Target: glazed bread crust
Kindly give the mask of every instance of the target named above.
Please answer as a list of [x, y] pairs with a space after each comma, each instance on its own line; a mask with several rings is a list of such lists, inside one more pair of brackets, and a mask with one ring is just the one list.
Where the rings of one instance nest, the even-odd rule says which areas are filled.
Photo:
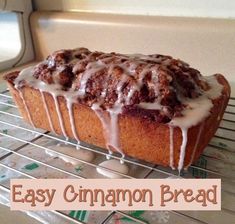
[[[156, 122], [144, 117], [136, 116], [127, 113], [118, 115], [118, 124], [120, 140], [120, 147], [125, 155], [149, 162], [165, 166], [170, 165], [170, 129], [168, 124]], [[195, 126], [188, 128], [188, 135], [183, 168], [186, 167], [197, 160], [201, 153], [215, 133], [221, 120], [229, 99], [230, 91], [229, 85], [225, 78], [221, 75], [216, 75], [216, 78], [223, 87], [221, 95], [217, 98], [212, 100], [213, 106], [210, 111], [210, 115]], [[40, 91], [25, 84], [20, 90], [23, 95], [24, 103], [19, 91], [14, 85], [13, 81], [18, 75], [17, 71], [16, 73], [8, 74], [7, 78], [8, 87], [19, 110], [25, 120], [33, 123], [36, 127], [51, 131], [51, 127], [42, 97]], [[102, 123], [96, 113], [87, 105], [78, 102], [72, 104], [72, 110], [76, 133], [81, 141], [104, 148], [107, 148], [106, 136], [102, 126]], [[51, 116], [51, 121], [55, 131], [58, 135], [63, 135], [57, 111], [56, 112], [55, 100], [49, 92], [43, 92], [49, 113]], [[61, 116], [65, 131], [68, 137], [75, 138], [71, 125], [69, 113], [65, 96], [57, 96], [59, 108], [61, 112]], [[181, 127], [174, 127], [173, 136], [173, 146], [174, 150], [173, 159], [173, 165], [177, 167], [180, 157], [181, 146], [183, 140]], [[100, 112], [106, 121], [110, 119], [109, 113], [104, 110]], [[28, 111], [31, 116], [31, 121], [29, 120]], [[197, 137], [199, 132], [201, 132], [199, 140]], [[29, 111], [26, 110], [25, 104], [26, 104]]]
[[[199, 71], [191, 67], [183, 61], [164, 55], [157, 54], [149, 55], [136, 54], [132, 55], [128, 55], [116, 53], [107, 53], [95, 51], [93, 52], [85, 48], [77, 48], [79, 49], [62, 50], [56, 51], [47, 57], [47, 59], [41, 62], [32, 69], [30, 76], [18, 83], [19, 87], [24, 85], [29, 77], [46, 84], [48, 88], [56, 84], [63, 91], [72, 91], [76, 96], [76, 101], [85, 105], [91, 106], [98, 103], [101, 110], [108, 110], [118, 106], [121, 110], [122, 114], [130, 114], [135, 116], [146, 117], [159, 123], [167, 123], [177, 116], [181, 116], [181, 112], [185, 107], [179, 97], [191, 98], [192, 99], [199, 97], [204, 91], [210, 89], [206, 81], [205, 81]], [[147, 104], [156, 103], [158, 107], [150, 110], [144, 106]]]

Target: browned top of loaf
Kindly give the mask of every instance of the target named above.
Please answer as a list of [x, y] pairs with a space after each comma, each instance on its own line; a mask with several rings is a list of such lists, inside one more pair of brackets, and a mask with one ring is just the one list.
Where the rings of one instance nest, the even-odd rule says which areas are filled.
[[[78, 102], [91, 106], [95, 102], [100, 102], [103, 109], [112, 108], [117, 101], [123, 105], [123, 113], [129, 113], [144, 116], [156, 121], [165, 123], [170, 121], [175, 116], [180, 116], [184, 105], [181, 104], [180, 97], [197, 98], [203, 91], [208, 89], [208, 84], [203, 79], [199, 71], [190, 67], [187, 63], [172, 57], [158, 54], [150, 55], [127, 55], [115, 53], [92, 52], [85, 48], [70, 50], [59, 50], [48, 56], [46, 60], [35, 66], [34, 70], [32, 75], [37, 79], [39, 79], [49, 85], [53, 83], [60, 84], [65, 91], [71, 88], [78, 93]], [[157, 102], [163, 106], [163, 110], [146, 110], [135, 106], [142, 102]], [[83, 96], [80, 95], [82, 88], [85, 91]], [[132, 90], [134, 93], [128, 96]]]

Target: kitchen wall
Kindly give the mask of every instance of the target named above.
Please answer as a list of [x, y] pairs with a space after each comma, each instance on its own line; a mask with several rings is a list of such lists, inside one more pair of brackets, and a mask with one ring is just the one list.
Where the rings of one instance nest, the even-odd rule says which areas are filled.
[[200, 17], [223, 18], [235, 18], [235, 0], [163, 0], [98, 0], [37, 0], [33, 0], [33, 5], [36, 10], [44, 10], [67, 11], [81, 11], [109, 13], [126, 14], [149, 15], [179, 16], [188, 17]]

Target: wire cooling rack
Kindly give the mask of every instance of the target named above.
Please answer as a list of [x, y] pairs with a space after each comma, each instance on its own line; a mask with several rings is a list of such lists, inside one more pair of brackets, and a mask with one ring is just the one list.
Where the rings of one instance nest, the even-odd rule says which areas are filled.
[[[34, 129], [24, 122], [18, 112], [17, 107], [13, 102], [8, 90], [6, 89], [0, 93], [0, 138], [0, 168], [11, 173], [11, 177], [24, 178], [78, 178], [82, 179], [89, 178], [103, 178], [96, 172], [96, 168], [100, 168], [99, 161], [104, 161], [107, 156], [120, 161], [121, 157], [117, 154], [109, 155], [106, 150], [82, 143], [79, 147], [95, 154], [98, 159], [91, 162], [86, 161], [69, 154], [55, 150], [55, 147], [50, 147], [56, 144], [64, 144], [74, 148], [78, 145], [72, 140], [68, 140], [49, 132], [38, 129]], [[129, 174], [123, 174], [107, 168], [101, 168], [124, 178], [222, 178], [222, 201], [224, 197], [226, 202], [222, 202], [222, 206], [221, 215], [223, 215], [225, 220], [235, 219], [235, 208], [231, 205], [235, 204], [235, 167], [235, 99], [231, 97], [223, 119], [217, 132], [205, 151], [196, 164], [191, 165], [188, 171], [184, 171], [179, 177], [177, 171], [173, 171], [168, 168], [158, 166], [128, 157], [122, 159], [130, 168]], [[167, 219], [157, 220], [148, 222], [133, 215], [133, 213], [124, 211], [108, 211], [100, 219], [100, 214], [93, 214], [94, 218], [97, 215], [100, 224], [108, 223], [112, 223], [112, 219], [117, 216], [133, 221], [135, 223], [168, 223]], [[200, 212], [196, 213], [173, 211], [169, 211], [169, 216], [176, 220], [180, 219], [180, 223], [210, 223], [210, 219], [201, 216]], [[50, 213], [70, 223], [90, 223], [78, 219], [67, 212], [63, 211], [50, 211]], [[30, 165], [35, 164], [44, 168], [43, 174], [38, 170], [32, 171], [22, 168], [21, 164], [25, 164], [25, 161], [31, 162]], [[0, 182], [0, 189], [9, 195], [9, 179]], [[73, 170], [71, 166], [58, 158], [64, 157], [73, 161], [77, 164], [79, 164], [78, 169]], [[46, 151], [50, 153], [56, 153], [53, 159], [48, 158], [48, 154], [44, 153]], [[81, 167], [85, 167], [86, 172], [76, 172], [82, 170]], [[179, 223], [174, 221], [171, 223]]]

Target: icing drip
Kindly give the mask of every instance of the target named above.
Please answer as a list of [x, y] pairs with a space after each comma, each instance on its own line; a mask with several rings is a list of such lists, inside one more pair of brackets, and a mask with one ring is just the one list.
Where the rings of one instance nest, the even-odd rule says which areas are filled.
[[50, 127], [51, 130], [55, 133], [56, 133], [54, 128], [53, 125], [51, 118], [51, 116], [49, 112], [47, 104], [45, 100], [45, 97], [43, 91], [39, 90], [42, 98], [43, 103], [47, 116]]
[[76, 166], [77, 165], [81, 164], [81, 162], [77, 160], [70, 158], [61, 154], [66, 154], [72, 157], [80, 159], [87, 162], [91, 162], [95, 157], [95, 155], [93, 152], [83, 149], [76, 150], [74, 147], [61, 144], [63, 145], [53, 145], [53, 150], [55, 150], [55, 153], [54, 151], [46, 150], [44, 151], [49, 155], [54, 157], [58, 157], [66, 162], [70, 163]]
[[154, 70], [153, 69], [151, 73], [153, 74], [151, 75], [153, 82], [154, 80], [154, 85], [153, 83], [152, 87], [154, 90], [155, 95], [158, 96], [159, 94], [158, 84], [157, 86], [158, 79], [157, 72]]
[[110, 156], [114, 153], [110, 150], [109, 149], [109, 154], [106, 155], [106, 159], [108, 160], [112, 157]]
[[84, 96], [86, 93], [86, 88], [88, 80], [90, 79], [92, 75], [101, 70], [105, 68], [105, 64], [104, 66], [103, 62], [99, 61], [98, 62], [94, 62], [88, 63], [88, 66], [87, 64], [86, 69], [82, 78], [81, 81], [80, 87], [78, 91], [80, 96]]
[[[127, 104], [130, 104], [130, 101], [133, 96], [133, 95], [136, 91], [140, 91], [143, 85], [143, 80], [148, 72], [149, 72], [150, 69], [152, 73], [152, 77], [153, 79], [153, 74], [156, 75], [156, 72], [153, 70], [151, 70], [151, 65], [147, 65], [140, 74], [136, 84], [132, 86], [127, 96], [126, 100]], [[133, 67], [132, 66], [128, 69], [131, 71], [132, 71]], [[155, 90], [155, 93], [159, 91]], [[139, 65], [137, 64], [135, 68]]]
[[[95, 111], [102, 124], [104, 131], [104, 132], [106, 139], [106, 147], [110, 150], [108, 151], [113, 150], [113, 148], [117, 151], [124, 157], [124, 154], [120, 146], [119, 130], [118, 123], [118, 116], [121, 112], [122, 109], [121, 102], [123, 100], [123, 96], [122, 91], [123, 86], [127, 80], [128, 76], [124, 73], [120, 81], [117, 86], [117, 92], [118, 98], [113, 107], [113, 108], [107, 110], [108, 113], [110, 118], [109, 121], [103, 117], [103, 115], [101, 111], [100, 104], [94, 103], [91, 108]], [[104, 91], [100, 94], [104, 96], [106, 95], [106, 91], [107, 89], [105, 87], [105, 91]]]
[[75, 123], [74, 118], [73, 109], [72, 111], [73, 107], [73, 102], [69, 99], [65, 100], [67, 101], [67, 108], [69, 113], [69, 117], [72, 131], [74, 137], [77, 141], [79, 145], [80, 141], [76, 131]]
[[120, 161], [121, 164], [125, 164], [124, 163], [125, 154], [123, 153], [121, 158]]
[[155, 58], [148, 55], [143, 55], [145, 54], [136, 53], [138, 54], [128, 54], [129, 57], [133, 58], [140, 59], [148, 61], [151, 61], [156, 63], [160, 63], [162, 62], [162, 58]]
[[31, 114], [25, 101], [24, 96], [21, 90], [19, 89], [21, 88], [16, 87], [18, 91], [24, 105], [27, 115], [28, 118], [32, 126], [35, 128], [35, 126], [31, 116]]
[[105, 118], [103, 113], [102, 112], [100, 107], [99, 104], [95, 103], [94, 103], [91, 108], [93, 108], [91, 109], [95, 112], [101, 123], [103, 128], [103, 132], [106, 139], [106, 148], [109, 148], [108, 143], [109, 143], [109, 139], [108, 135], [109, 125]]
[[[125, 164], [121, 164], [119, 161], [115, 159], [110, 159], [112, 160], [107, 160], [99, 164], [99, 167], [96, 168], [98, 173], [99, 173], [104, 176], [111, 178], [123, 178], [123, 176], [121, 174], [124, 174], [127, 175], [129, 171], [129, 167]], [[102, 167], [107, 168], [114, 171], [119, 172], [118, 173], [116, 173], [113, 172], [105, 169], [102, 169]]]
[[191, 154], [191, 159], [189, 165], [185, 168], [187, 169], [192, 163], [194, 159], [197, 148], [200, 141], [202, 131], [204, 127], [205, 122], [203, 122], [200, 126], [196, 141], [194, 146], [192, 156]]
[[124, 156], [124, 154], [121, 148], [120, 147], [120, 139], [119, 135], [118, 118], [118, 113], [117, 113], [114, 111], [109, 111], [110, 117], [110, 123], [109, 140], [109, 145], [113, 147], [116, 150], [123, 156]]
[[110, 119], [105, 118], [103, 113], [100, 107], [99, 108], [99, 104], [93, 104], [91, 108], [94, 110], [97, 116], [101, 122], [103, 128], [103, 132], [106, 139], [106, 148], [109, 149], [109, 154], [113, 154], [110, 152], [114, 149], [118, 151], [123, 157], [124, 155], [124, 154], [120, 147], [119, 142], [119, 137], [118, 118], [118, 109], [116, 108], [117, 109], [108, 110]]
[[181, 129], [182, 133], [182, 142], [180, 150], [180, 156], [178, 164], [178, 169], [179, 173], [180, 173], [184, 165], [184, 161], [186, 148], [187, 142], [187, 133], [188, 129], [184, 128]]
[[175, 169], [174, 164], [174, 144], [173, 140], [174, 132], [174, 127], [170, 126], [169, 125], [170, 137], [170, 167], [173, 169]]
[[181, 128], [182, 136], [182, 142], [180, 150], [180, 157], [178, 165], [178, 167], [179, 173], [183, 167], [184, 163], [185, 152], [187, 143], [187, 132], [189, 128], [196, 125], [205, 119], [210, 115], [210, 110], [213, 106], [212, 99], [214, 99], [220, 96], [223, 88], [223, 86], [219, 83], [218, 82], [216, 78], [212, 76], [213, 77], [205, 77], [205, 78], [211, 87], [209, 90], [204, 92], [204, 94], [194, 99], [185, 98], [181, 98], [181, 102], [187, 106], [182, 112], [183, 116], [181, 117], [175, 117], [170, 121], [169, 125], [175, 126]]
[[[127, 80], [127, 76], [124, 72], [124, 74], [118, 84], [117, 89], [118, 99], [115, 103], [113, 107], [113, 108], [107, 110], [108, 113], [109, 111], [110, 120], [109, 124], [104, 124], [103, 126], [107, 128], [108, 126], [108, 130], [107, 132], [108, 136], [107, 141], [108, 139], [108, 143], [107, 145], [109, 150], [111, 146], [113, 148], [117, 151], [124, 157], [124, 154], [120, 146], [119, 128], [118, 126], [119, 122], [118, 121], [118, 117], [122, 110], [122, 108], [121, 101], [123, 100], [123, 96], [122, 91], [123, 86]], [[105, 120], [101, 118], [101, 122], [104, 123], [105, 121]]]
[[[43, 103], [46, 110], [47, 116], [50, 124], [51, 130], [56, 133], [55, 129], [54, 129], [46, 102], [44, 97], [43, 92], [49, 92], [52, 96], [54, 100], [57, 114], [60, 126], [62, 133], [66, 138], [67, 142], [68, 141], [68, 137], [66, 132], [65, 129], [60, 109], [58, 102], [58, 96], [64, 96], [66, 99], [68, 112], [72, 130], [74, 136], [77, 141], [80, 142], [75, 130], [75, 127], [73, 114], [71, 110], [72, 104], [73, 102], [77, 102], [73, 99], [77, 97], [75, 92], [72, 90], [70, 90], [66, 92], [62, 90], [60, 84], [52, 84], [48, 85], [45, 83], [37, 79], [32, 75], [33, 71], [33, 67], [28, 67], [20, 72], [19, 76], [16, 78], [15, 83], [16, 88], [22, 80], [27, 80], [29, 86], [32, 86], [40, 91], [41, 93]], [[26, 103], [23, 100], [26, 110], [27, 112], [28, 110]], [[31, 122], [33, 126], [35, 125]]]
[[158, 110], [162, 109], [163, 106], [159, 103], [158, 102], [148, 103], [143, 102], [139, 104], [138, 103], [138, 107], [143, 108], [149, 110]]
[[64, 136], [66, 137], [66, 142], [68, 139], [68, 137], [66, 133], [62, 117], [61, 112], [59, 106], [58, 100], [58, 96], [56, 94], [52, 93], [51, 93], [53, 97], [55, 104], [58, 117], [59, 121], [60, 127]]

